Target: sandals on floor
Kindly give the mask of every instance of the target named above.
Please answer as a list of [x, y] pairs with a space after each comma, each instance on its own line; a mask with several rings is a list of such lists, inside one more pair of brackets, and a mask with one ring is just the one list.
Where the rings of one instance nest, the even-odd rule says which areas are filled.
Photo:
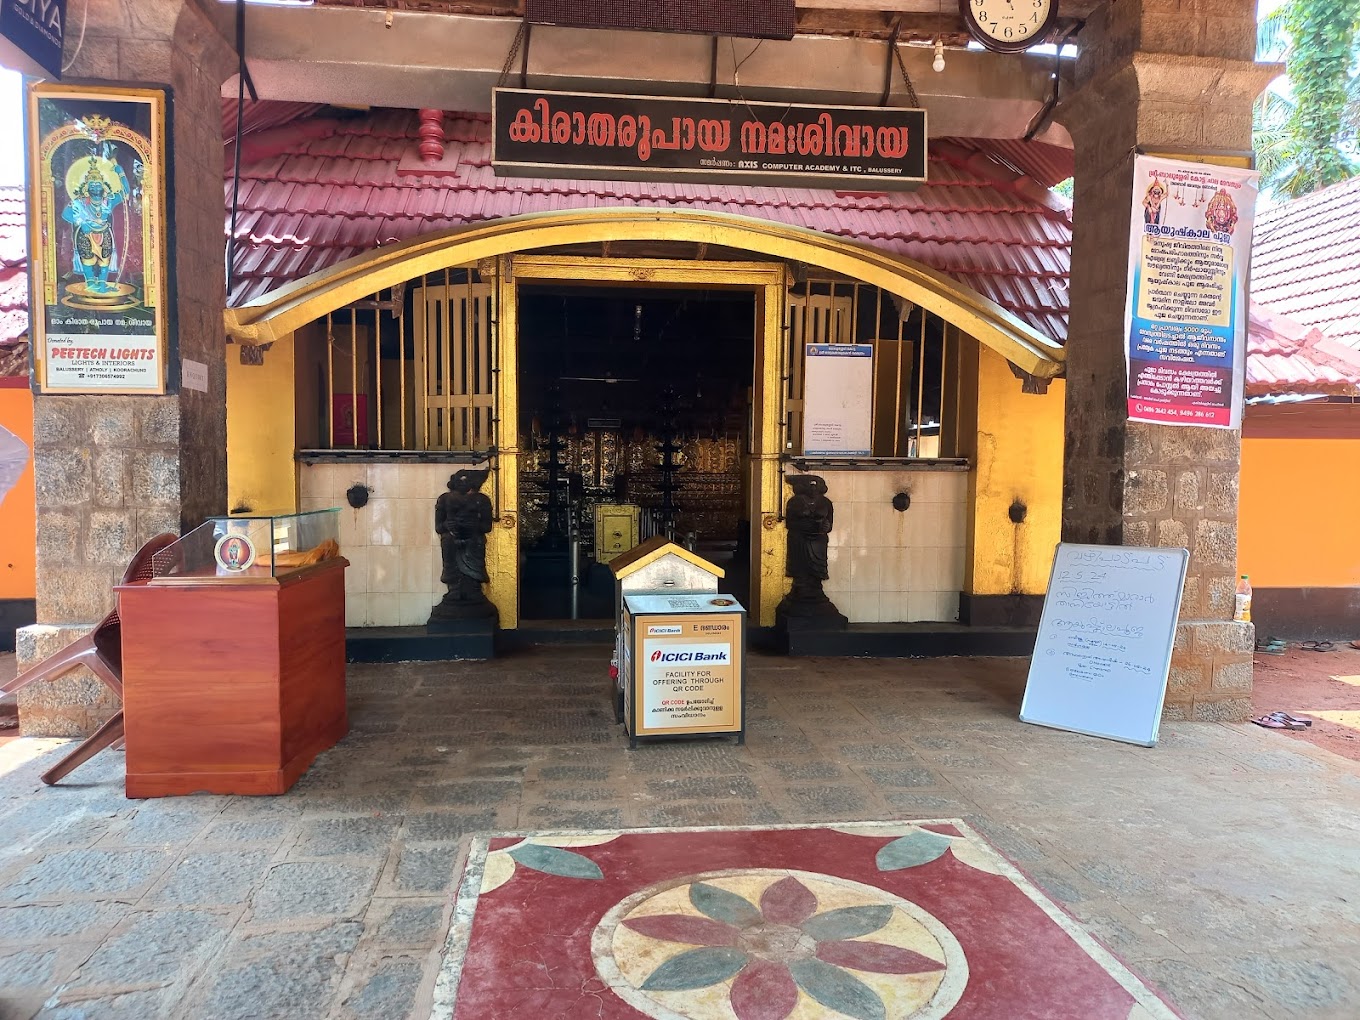
[[1329, 652], [1335, 650], [1336, 645], [1329, 640], [1302, 641], [1299, 647], [1307, 651], [1322, 652]]
[[1251, 720], [1254, 724], [1267, 728], [1276, 729], [1303, 730], [1312, 726], [1312, 720], [1302, 717], [1298, 717], [1282, 711], [1277, 711]]
[[1292, 730], [1302, 730], [1307, 727], [1302, 723], [1297, 723], [1278, 718], [1278, 714], [1253, 718], [1251, 722], [1264, 728]]
[[1304, 717], [1298, 717], [1282, 711], [1278, 711], [1269, 714], [1269, 718], [1273, 718], [1287, 723], [1299, 725], [1305, 728], [1312, 726], [1312, 720]]
[[1257, 641], [1255, 647], [1257, 652], [1279, 655], [1284, 654], [1287, 649], [1287, 643], [1282, 639], [1274, 637], [1270, 637]]

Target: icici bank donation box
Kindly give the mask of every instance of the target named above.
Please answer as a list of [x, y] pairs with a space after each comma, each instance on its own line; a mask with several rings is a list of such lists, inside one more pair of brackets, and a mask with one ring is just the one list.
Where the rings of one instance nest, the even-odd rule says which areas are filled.
[[702, 593], [629, 595], [624, 597], [621, 617], [622, 647], [621, 676], [624, 681], [624, 721], [633, 747], [639, 739], [686, 736], [736, 735], [738, 743], [745, 743], [745, 666], [746, 616], [744, 608], [731, 595]]

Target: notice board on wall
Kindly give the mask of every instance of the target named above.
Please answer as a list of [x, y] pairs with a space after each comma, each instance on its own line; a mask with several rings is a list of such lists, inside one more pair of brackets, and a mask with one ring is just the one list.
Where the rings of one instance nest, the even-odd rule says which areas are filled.
[[806, 344], [804, 396], [803, 451], [806, 456], [867, 456], [871, 455], [873, 411], [873, 346], [869, 344], [820, 344]]
[[1185, 548], [1149, 548], [1062, 544], [1056, 553], [1020, 713], [1021, 721], [1147, 746], [1156, 744], [1189, 554]]

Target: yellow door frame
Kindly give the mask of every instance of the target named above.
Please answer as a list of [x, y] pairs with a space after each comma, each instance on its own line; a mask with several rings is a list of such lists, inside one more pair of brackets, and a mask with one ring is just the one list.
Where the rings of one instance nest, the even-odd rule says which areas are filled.
[[752, 526], [750, 615], [752, 624], [773, 626], [776, 606], [785, 593], [785, 542], [781, 508], [783, 500], [780, 465], [783, 443], [784, 306], [789, 275], [783, 262], [686, 261], [643, 258], [609, 258], [538, 255], [501, 256], [497, 333], [500, 355], [498, 456], [496, 460], [502, 505], [501, 527], [495, 530], [491, 547], [494, 551], [491, 597], [500, 610], [502, 627], [515, 627], [518, 619], [519, 564], [517, 499], [519, 462], [517, 317], [518, 283], [528, 280], [587, 286], [604, 284], [749, 291], [755, 295], [757, 327], [754, 352], [752, 446], [749, 513]]

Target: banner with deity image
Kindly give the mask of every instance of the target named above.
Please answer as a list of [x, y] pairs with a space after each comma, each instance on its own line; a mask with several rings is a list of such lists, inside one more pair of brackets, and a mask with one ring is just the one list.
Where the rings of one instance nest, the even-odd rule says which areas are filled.
[[35, 84], [29, 85], [27, 103], [28, 182], [32, 293], [32, 336], [36, 384], [42, 392], [156, 394], [166, 391], [166, 354], [169, 324], [167, 276], [170, 259], [167, 237], [166, 96], [165, 90]]
[[1129, 302], [1126, 311], [1126, 354], [1129, 420], [1162, 424], [1240, 428], [1246, 348], [1247, 281], [1259, 175], [1254, 171], [1138, 155], [1135, 160], [1128, 275]]

